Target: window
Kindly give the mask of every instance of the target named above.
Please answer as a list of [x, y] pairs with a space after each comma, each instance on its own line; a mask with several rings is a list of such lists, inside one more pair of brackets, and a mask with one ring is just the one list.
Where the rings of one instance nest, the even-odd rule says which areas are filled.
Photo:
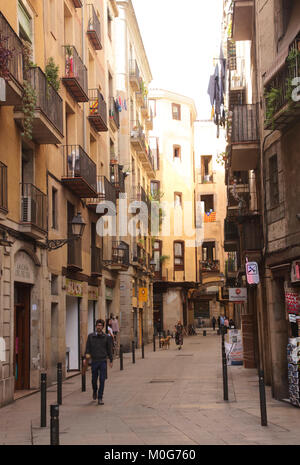
[[157, 278], [161, 276], [161, 266], [162, 246], [162, 242], [159, 240], [155, 240], [153, 246], [153, 259], [155, 263], [155, 268], [154, 270]]
[[209, 156], [201, 156], [201, 173], [202, 183], [211, 182], [213, 182], [212, 169], [212, 157], [211, 155]]
[[112, 39], [112, 22], [113, 20], [110, 12], [108, 8], [107, 11], [107, 24], [108, 36], [111, 41]]
[[180, 241], [175, 241], [174, 244], [174, 270], [181, 271], [179, 270], [184, 270], [184, 242]]
[[182, 208], [182, 193], [176, 192], [174, 192], [174, 208], [178, 207]]
[[214, 211], [214, 196], [212, 195], [201, 195], [201, 201], [204, 202], [204, 209], [205, 213], [207, 213], [213, 211]]
[[32, 44], [33, 44], [33, 23], [31, 15], [29, 13], [20, 0], [18, 3], [18, 17], [19, 31], [19, 35], [23, 40], [28, 41]]
[[181, 120], [181, 105], [173, 103], [172, 104], [172, 118], [175, 120]]
[[278, 164], [277, 155], [273, 155], [269, 160], [269, 184], [270, 206], [274, 207], [279, 205], [279, 192], [278, 171]]
[[216, 249], [215, 242], [203, 242], [202, 247], [202, 260], [205, 261], [212, 261], [216, 260]]
[[173, 148], [173, 159], [176, 160], [181, 160], [181, 147], [178, 145], [174, 145]]
[[53, 187], [52, 188], [52, 228], [54, 229], [58, 229], [57, 216], [57, 189]]
[[58, 295], [58, 275], [52, 274], [51, 275], [51, 294], [54, 295]]

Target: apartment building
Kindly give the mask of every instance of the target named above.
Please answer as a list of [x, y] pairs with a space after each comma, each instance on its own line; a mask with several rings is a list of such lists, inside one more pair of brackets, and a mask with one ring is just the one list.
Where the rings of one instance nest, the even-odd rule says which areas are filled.
[[[297, 199], [299, 180], [298, 160], [299, 156], [299, 105], [297, 89], [299, 70], [300, 37], [299, 32], [300, 4], [296, 1], [269, 0], [265, 2], [252, 2], [234, 1], [231, 7], [227, 1], [224, 5], [227, 20], [223, 28], [230, 32], [228, 39], [228, 59], [229, 75], [237, 71], [237, 50], [249, 46], [250, 69], [241, 88], [233, 92], [229, 88], [229, 103], [240, 99], [231, 107], [232, 117], [229, 142], [229, 152], [227, 168], [229, 189], [227, 218], [225, 224], [225, 250], [234, 250], [238, 256], [240, 271], [236, 276], [236, 283], [246, 285], [245, 260], [254, 261], [259, 265], [260, 281], [259, 285], [248, 285], [248, 303], [242, 306], [242, 329], [244, 324], [247, 337], [243, 339], [246, 345], [245, 366], [257, 366], [264, 370], [266, 382], [271, 385], [273, 396], [277, 399], [289, 399], [293, 405], [299, 406], [299, 385], [294, 383], [296, 373], [291, 373], [291, 348], [299, 335], [299, 234], [298, 203]], [[235, 197], [238, 203], [236, 216], [228, 211], [233, 210]], [[247, 85], [252, 88], [252, 100], [247, 95]]]
[[192, 299], [192, 292], [197, 286], [196, 281], [195, 208], [194, 136], [194, 123], [196, 119], [196, 112], [195, 105], [192, 99], [166, 90], [158, 89], [151, 89], [149, 96], [153, 113], [153, 129], [150, 133], [153, 146], [158, 147], [159, 151], [156, 179], [151, 182], [151, 189], [152, 197], [161, 203], [159, 218], [160, 227], [157, 235], [153, 240], [153, 259], [155, 263], [154, 294], [153, 312], [155, 329], [159, 331], [174, 331], [174, 325], [180, 319], [186, 328], [194, 322], [194, 303]]
[[0, 1], [0, 23], [1, 45], [9, 58], [1, 64], [0, 151], [1, 173], [1, 228], [0, 335], [5, 344], [5, 360], [0, 360], [0, 405], [12, 401], [16, 390], [20, 392], [40, 387], [40, 372], [45, 370], [49, 384], [56, 379], [56, 363], [62, 362], [64, 375], [73, 370], [79, 370], [88, 332], [92, 331], [95, 319], [119, 312], [119, 273], [128, 267], [129, 248], [120, 243], [117, 238], [104, 238], [99, 235], [98, 221], [104, 213], [95, 209], [99, 201], [109, 201], [113, 209], [118, 195], [110, 159], [113, 152], [118, 153], [118, 135], [119, 125], [116, 98], [115, 65], [115, 19], [119, 13], [116, 2], [111, 0], [83, 2], [79, 0], [54, 1], [17, 0], [10, 2]]
[[195, 317], [209, 324], [213, 316], [217, 319], [220, 314], [233, 317], [226, 300], [222, 301], [222, 292], [225, 282], [224, 273], [230, 259], [224, 251], [223, 242], [223, 235], [224, 221], [226, 214], [226, 190], [224, 182], [225, 170], [222, 156], [226, 148], [225, 132], [222, 128], [218, 139], [216, 135], [216, 128], [212, 120], [197, 120], [194, 125], [195, 129], [195, 180], [196, 200], [203, 203], [203, 241], [200, 247], [197, 247], [197, 274], [196, 281], [200, 283], [200, 290], [194, 293], [195, 303]]
[[149, 130], [152, 126], [152, 118], [148, 100], [148, 87], [152, 79], [151, 71], [140, 33], [132, 2], [128, 1], [117, 1], [119, 13], [116, 23], [116, 84], [118, 96], [122, 110], [120, 114], [119, 155], [118, 161], [126, 175], [125, 191], [122, 196], [122, 212], [119, 217], [124, 220], [124, 226], [121, 231], [123, 240], [130, 245], [129, 268], [120, 274], [120, 316], [122, 325], [121, 342], [125, 350], [130, 350], [132, 340], [139, 348], [143, 342], [151, 341], [153, 331], [153, 297], [152, 274], [150, 263], [152, 250], [151, 231], [148, 215], [150, 211], [150, 184], [156, 175], [156, 152], [152, 150], [149, 141]]

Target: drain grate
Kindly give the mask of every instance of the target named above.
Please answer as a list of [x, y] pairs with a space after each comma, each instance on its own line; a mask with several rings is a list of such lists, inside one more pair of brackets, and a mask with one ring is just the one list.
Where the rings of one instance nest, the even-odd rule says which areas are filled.
[[162, 380], [158, 379], [156, 380], [151, 380], [150, 383], [172, 383], [175, 381], [173, 380]]

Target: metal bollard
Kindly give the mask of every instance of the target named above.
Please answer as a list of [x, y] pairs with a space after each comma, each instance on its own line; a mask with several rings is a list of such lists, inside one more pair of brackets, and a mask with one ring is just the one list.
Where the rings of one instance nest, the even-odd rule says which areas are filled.
[[263, 370], [259, 370], [259, 384], [260, 400], [261, 420], [261, 426], [267, 426], [267, 419], [266, 400], [265, 391], [264, 374]]
[[156, 351], [155, 340], [155, 334], [153, 334], [153, 351], [155, 352]]
[[86, 392], [86, 369], [87, 369], [84, 363], [85, 358], [86, 357], [82, 356], [82, 392]]
[[62, 364], [63, 363], [59, 362], [57, 364], [57, 404], [60, 405], [62, 404]]
[[203, 336], [206, 336], [206, 330], [203, 330]]
[[56, 405], [50, 405], [50, 445], [55, 445], [53, 446], [59, 445], [59, 405], [55, 404]]
[[47, 390], [46, 392], [47, 384], [47, 377], [46, 373], [41, 373], [40, 389], [41, 391], [41, 419], [40, 426], [42, 427], [46, 427], [46, 398]]
[[223, 395], [224, 401], [228, 401], [228, 381], [227, 364], [225, 347], [224, 336], [224, 332], [223, 330], [221, 331], [222, 335], [222, 358], [223, 378]]
[[124, 345], [120, 344], [120, 370], [123, 370], [123, 346]]
[[132, 362], [134, 365], [135, 361], [135, 343], [136, 342], [132, 341]]
[[144, 356], [144, 340], [142, 340], [142, 359], [146, 358]]

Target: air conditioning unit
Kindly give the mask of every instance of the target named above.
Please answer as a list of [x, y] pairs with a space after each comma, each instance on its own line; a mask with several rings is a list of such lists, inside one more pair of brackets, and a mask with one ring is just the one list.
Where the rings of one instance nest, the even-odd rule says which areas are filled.
[[291, 282], [294, 283], [300, 282], [300, 260], [295, 260], [297, 261], [293, 261], [291, 267]]

